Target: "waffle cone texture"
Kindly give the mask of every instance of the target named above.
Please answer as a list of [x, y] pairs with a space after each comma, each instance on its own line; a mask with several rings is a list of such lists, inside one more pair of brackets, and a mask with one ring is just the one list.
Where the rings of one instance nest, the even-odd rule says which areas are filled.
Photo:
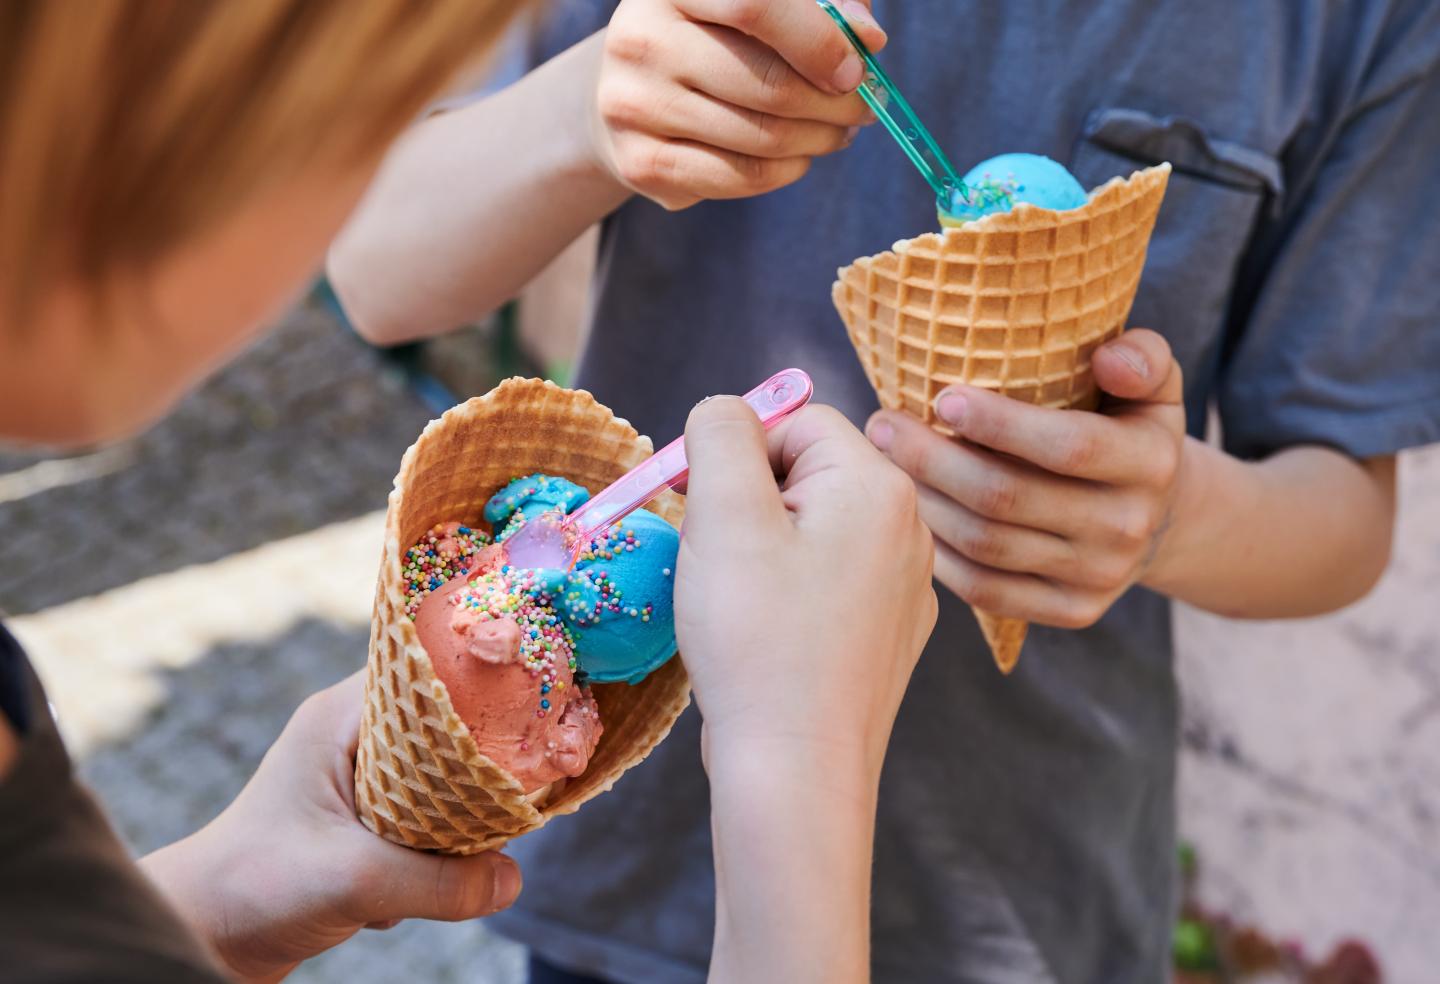
[[[955, 383], [983, 387], [1032, 404], [1056, 408], [1094, 409], [1100, 401], [1089, 363], [1094, 350], [1123, 331], [1140, 281], [1149, 242], [1171, 171], [1168, 162], [1115, 179], [1094, 190], [1086, 206], [1060, 212], [1020, 203], [1013, 210], [897, 243], [892, 250], [858, 260], [839, 270], [831, 296], [882, 407], [909, 412], [948, 437], [955, 433], [935, 415], [934, 400], [944, 388]], [[1018, 659], [1028, 625], [1023, 620], [1004, 618], [976, 609], [976, 615], [999, 668], [1008, 674]]]
[[[584, 775], [553, 785], [548, 794], [527, 796], [515, 778], [479, 751], [406, 616], [401, 562], [406, 550], [437, 523], [453, 520], [483, 528], [482, 509], [491, 495], [514, 477], [539, 472], [564, 477], [596, 493], [653, 453], [651, 442], [584, 391], [566, 390], [550, 382], [515, 378], [433, 420], [404, 456], [389, 499], [382, 560], [376, 593], [355, 774], [356, 812], [365, 825], [388, 840], [410, 847], [463, 855], [493, 849], [606, 792], [626, 770], [642, 761], [666, 735], [689, 701], [689, 681], [679, 657], [672, 659], [639, 684], [595, 684], [593, 688], [604, 730]], [[682, 497], [668, 491], [647, 507], [678, 528], [685, 509]]]

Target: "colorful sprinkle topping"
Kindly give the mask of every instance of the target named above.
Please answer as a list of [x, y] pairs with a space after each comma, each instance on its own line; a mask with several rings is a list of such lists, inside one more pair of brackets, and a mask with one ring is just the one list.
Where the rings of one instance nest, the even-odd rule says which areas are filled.
[[450, 580], [468, 570], [475, 554], [491, 542], [487, 534], [467, 527], [450, 524], [437, 524], [413, 547], [407, 552], [402, 564], [406, 585], [406, 614], [413, 622], [424, 598]]

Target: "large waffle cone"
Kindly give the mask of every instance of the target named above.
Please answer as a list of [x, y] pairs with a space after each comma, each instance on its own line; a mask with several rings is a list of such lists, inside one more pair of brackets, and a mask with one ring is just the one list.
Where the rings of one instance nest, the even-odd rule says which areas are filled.
[[[517, 476], [540, 472], [567, 478], [596, 493], [653, 452], [651, 443], [586, 392], [566, 390], [547, 381], [516, 379], [454, 408], [430, 424], [404, 456], [389, 501], [382, 561], [377, 587], [355, 777], [357, 814], [366, 825], [389, 840], [412, 847], [464, 854], [495, 848], [608, 790], [627, 769], [640, 762], [664, 738], [689, 700], [689, 680], [678, 657], [635, 686], [623, 683], [593, 685], [604, 731], [585, 774], [553, 787], [546, 796], [527, 796], [515, 778], [481, 753], [433, 669], [412, 622], [404, 615], [405, 589], [400, 566], [405, 551], [436, 523], [453, 520], [480, 526], [483, 506], [496, 490]], [[648, 507], [676, 527], [684, 514], [683, 498], [668, 491]]]
[[[949, 437], [954, 432], [935, 415], [934, 399], [945, 386], [960, 383], [987, 388], [1026, 402], [1047, 407], [1094, 409], [1100, 400], [1089, 363], [1094, 349], [1123, 331], [1140, 280], [1149, 241], [1170, 175], [1168, 162], [1114, 179], [1092, 192], [1087, 205], [1063, 212], [1026, 204], [956, 227], [897, 243], [892, 250], [857, 260], [839, 271], [831, 295], [882, 407], [910, 412]], [[1015, 665], [1026, 634], [1026, 622], [975, 611], [999, 668], [1008, 673]]]

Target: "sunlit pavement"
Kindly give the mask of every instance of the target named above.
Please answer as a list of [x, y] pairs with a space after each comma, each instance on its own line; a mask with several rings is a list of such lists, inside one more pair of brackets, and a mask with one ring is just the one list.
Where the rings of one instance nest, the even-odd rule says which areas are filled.
[[[0, 529], [7, 564], [0, 571], [0, 606], [47, 681], [65, 732], [125, 837], [140, 852], [190, 832], [228, 803], [302, 697], [363, 666], [383, 504], [401, 454], [431, 415], [381, 360], [314, 308], [297, 311], [285, 328], [196, 395], [150, 435], [113, 450], [55, 460], [0, 454]], [[1393, 568], [1374, 596], [1348, 612], [1313, 622], [1237, 626], [1191, 612], [1180, 615], [1181, 677], [1187, 700], [1181, 803], [1181, 829], [1201, 850], [1206, 901], [1320, 951], [1345, 934], [1368, 939], [1401, 984], [1432, 979], [1433, 927], [1440, 924], [1440, 488], [1440, 452], [1411, 456], [1404, 471], [1404, 513]], [[474, 923], [463, 926], [412, 924], [362, 936], [297, 973], [298, 981], [520, 981], [521, 952]]]

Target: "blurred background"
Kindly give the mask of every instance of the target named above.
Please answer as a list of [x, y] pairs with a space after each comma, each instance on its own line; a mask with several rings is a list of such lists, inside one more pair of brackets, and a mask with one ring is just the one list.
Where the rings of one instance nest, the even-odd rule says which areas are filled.
[[[350, 333], [323, 282], [271, 335], [149, 433], [122, 446], [68, 458], [0, 454], [0, 535], [23, 564], [0, 573], [0, 613], [36, 660], [84, 777], [97, 788], [122, 834], [141, 853], [199, 828], [232, 798], [301, 698], [362, 666], [386, 494], [401, 455], [431, 415], [508, 375], [542, 373], [564, 381], [578, 342], [595, 239], [582, 240], [516, 302], [487, 322], [437, 343], [380, 353]], [[1395, 982], [1434, 981], [1435, 927], [1440, 924], [1440, 484], [1440, 447], [1408, 455], [1401, 466], [1401, 515], [1392, 567], [1375, 594], [1350, 610], [1316, 621], [1239, 624], [1185, 610], [1178, 612], [1179, 673], [1186, 704], [1180, 801], [1188, 917], [1175, 932], [1178, 960], [1193, 969], [1215, 964], [1217, 945], [1262, 963], [1298, 950], [1318, 961], [1348, 938], [1364, 942]], [[298, 971], [297, 981], [520, 981], [524, 954], [477, 923], [456, 926], [409, 923], [385, 933], [368, 932]]]

